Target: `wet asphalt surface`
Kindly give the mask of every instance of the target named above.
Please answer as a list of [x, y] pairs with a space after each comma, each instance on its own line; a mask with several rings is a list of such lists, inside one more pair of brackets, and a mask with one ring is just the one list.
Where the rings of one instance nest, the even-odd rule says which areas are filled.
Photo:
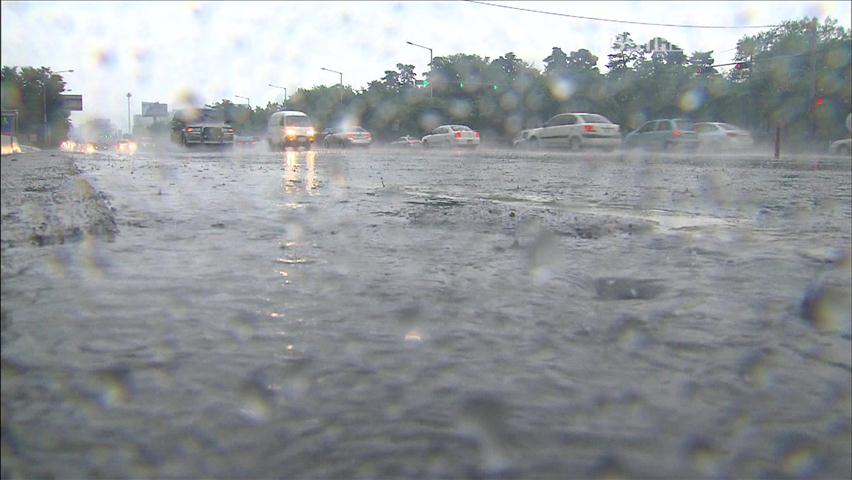
[[98, 229], [69, 238], [4, 246], [2, 294], [2, 478], [613, 478], [849, 478], [852, 467], [852, 305], [852, 183], [849, 159], [819, 156], [772, 159], [765, 155], [570, 154], [479, 149], [471, 151], [318, 150], [271, 153], [259, 150], [140, 152], [134, 156], [68, 154], [112, 216], [108, 235]]

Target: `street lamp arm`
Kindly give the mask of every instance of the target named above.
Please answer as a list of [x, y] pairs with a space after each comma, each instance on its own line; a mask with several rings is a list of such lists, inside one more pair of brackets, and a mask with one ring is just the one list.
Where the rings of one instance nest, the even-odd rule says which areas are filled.
[[286, 105], [287, 99], [287, 88], [282, 86], [276, 85], [270, 83], [267, 85], [274, 88], [283, 89], [284, 91], [284, 101]]

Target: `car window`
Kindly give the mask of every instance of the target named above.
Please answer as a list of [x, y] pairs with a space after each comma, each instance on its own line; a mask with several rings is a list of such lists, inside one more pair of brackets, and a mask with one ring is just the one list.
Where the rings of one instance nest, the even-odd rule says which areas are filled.
[[311, 123], [308, 117], [304, 116], [286, 116], [286, 125], [296, 127], [310, 127]]
[[654, 121], [650, 121], [646, 123], [637, 131], [640, 133], [646, 133], [654, 130], [655, 128], [656, 122]]
[[718, 124], [718, 125], [722, 130], [732, 131], [739, 130], [739, 128], [733, 125], [725, 123]]
[[657, 122], [656, 131], [668, 131], [672, 130], [671, 126], [671, 122], [668, 120], [661, 120]]
[[694, 131], [694, 122], [687, 120], [675, 120], [671, 122], [674, 124], [674, 128], [678, 130], [685, 131]]
[[595, 114], [585, 114], [577, 116], [585, 123], [591, 123], [610, 124], [612, 123], [609, 119], [601, 115]]
[[469, 127], [461, 125], [455, 125], [457, 126], [453, 126], [452, 129], [454, 131], [471, 131], [471, 129]]

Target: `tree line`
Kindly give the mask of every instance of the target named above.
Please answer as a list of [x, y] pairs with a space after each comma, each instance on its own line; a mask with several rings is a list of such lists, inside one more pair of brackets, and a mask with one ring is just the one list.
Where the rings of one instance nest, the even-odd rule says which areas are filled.
[[320, 86], [299, 90], [285, 104], [272, 102], [251, 110], [224, 100], [218, 104], [233, 113], [239, 129], [261, 133], [271, 112], [287, 108], [307, 112], [320, 127], [346, 122], [363, 126], [381, 140], [408, 134], [419, 136], [444, 123], [464, 123], [482, 132], [484, 138], [507, 142], [521, 130], [538, 126], [559, 112], [599, 112], [621, 126], [624, 134], [653, 118], [684, 117], [699, 121], [725, 121], [751, 130], [758, 140], [772, 138], [777, 127], [783, 129], [785, 141], [792, 146], [824, 145], [826, 141], [848, 136], [844, 119], [852, 109], [852, 43], [849, 30], [838, 26], [836, 20], [806, 18], [787, 22], [756, 35], [742, 37], [736, 44], [735, 62], [741, 67], [716, 65], [712, 51], [686, 53], [660, 37], [649, 42], [669, 46], [669, 51], [647, 49], [635, 42], [628, 31], [618, 35], [607, 58], [605, 74], [598, 69], [598, 58], [585, 48], [567, 53], [557, 46], [543, 60], [543, 71], [509, 52], [495, 59], [462, 53], [432, 58], [431, 70], [419, 81], [412, 65], [400, 64], [357, 92], [349, 86]]
[[[269, 115], [281, 109], [300, 110], [310, 115], [319, 129], [341, 123], [364, 126], [379, 140], [389, 140], [405, 134], [420, 136], [441, 123], [463, 123], [482, 132], [484, 141], [507, 142], [521, 130], [538, 126], [555, 114], [565, 112], [599, 113], [621, 125], [624, 134], [653, 118], [684, 117], [699, 121], [725, 121], [751, 130], [758, 140], [772, 137], [776, 128], [782, 128], [784, 141], [795, 148], [823, 144], [827, 141], [848, 136], [844, 120], [852, 109], [852, 41], [849, 30], [838, 26], [834, 19], [804, 18], [737, 40], [735, 60], [743, 68], [717, 65], [712, 51], [686, 53], [661, 37], [649, 42], [671, 48], [650, 50], [634, 41], [629, 31], [618, 35], [607, 55], [606, 74], [598, 69], [599, 58], [586, 49], [567, 52], [555, 46], [543, 60], [543, 70], [509, 52], [495, 59], [464, 53], [434, 57], [429, 69], [419, 80], [413, 65], [399, 63], [362, 89], [339, 85], [301, 88], [286, 101], [248, 108], [225, 99], [210, 105], [224, 110], [229, 121], [240, 133], [263, 135]], [[41, 80], [49, 82], [48, 95], [59, 94], [64, 84], [46, 69], [11, 69], [3, 67], [3, 104], [25, 111], [20, 120], [21, 129], [37, 124], [32, 110], [42, 105], [33, 92]], [[7, 82], [15, 82], [20, 96], [7, 96]], [[53, 123], [63, 116], [54, 111]]]

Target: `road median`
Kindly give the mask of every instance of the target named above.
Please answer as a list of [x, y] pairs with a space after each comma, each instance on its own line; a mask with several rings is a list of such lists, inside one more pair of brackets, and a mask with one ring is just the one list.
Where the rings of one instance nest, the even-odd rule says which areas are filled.
[[25, 245], [45, 246], [81, 240], [88, 235], [111, 237], [117, 233], [117, 227], [106, 197], [95, 189], [77, 168], [71, 155], [54, 150], [2, 155], [0, 174], [0, 190], [2, 194], [2, 232], [0, 236], [0, 247], [4, 253], [9, 249]]

